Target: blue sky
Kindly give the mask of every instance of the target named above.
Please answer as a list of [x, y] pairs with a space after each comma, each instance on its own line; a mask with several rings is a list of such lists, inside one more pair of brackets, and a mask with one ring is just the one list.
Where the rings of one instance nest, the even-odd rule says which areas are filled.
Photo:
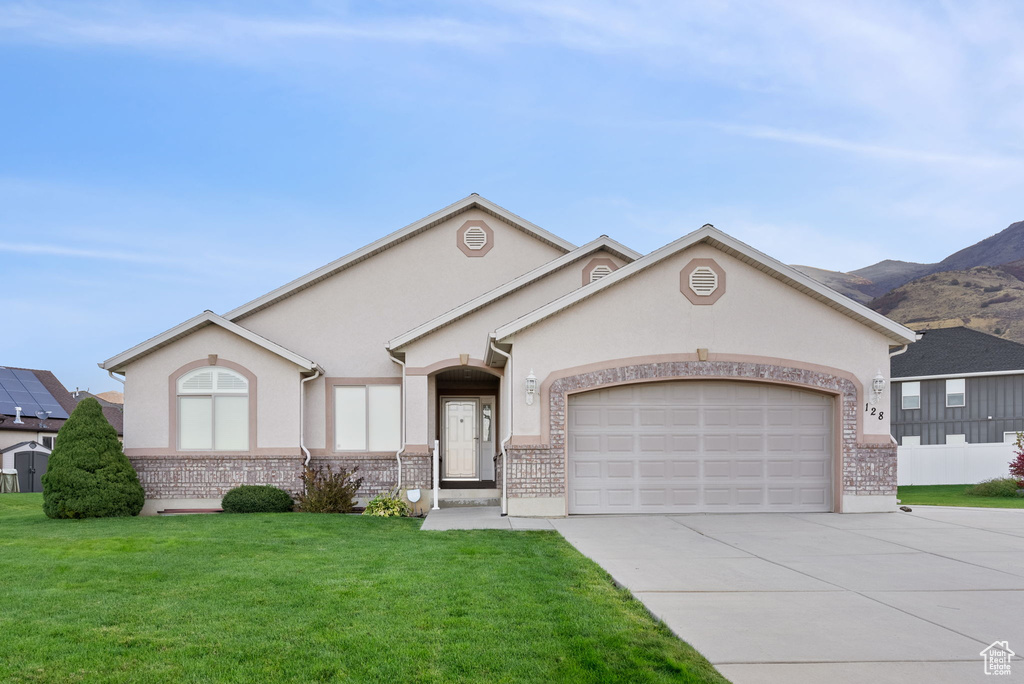
[[1000, 2], [615, 2], [560, 0], [415, 3], [263, 2], [0, 2], [0, 364], [53, 369], [68, 388], [119, 389], [95, 364], [208, 308], [222, 313], [474, 191], [579, 245], [603, 232], [644, 253], [709, 222], [783, 261], [849, 271], [888, 258], [933, 262], [1024, 217], [1024, 4]]

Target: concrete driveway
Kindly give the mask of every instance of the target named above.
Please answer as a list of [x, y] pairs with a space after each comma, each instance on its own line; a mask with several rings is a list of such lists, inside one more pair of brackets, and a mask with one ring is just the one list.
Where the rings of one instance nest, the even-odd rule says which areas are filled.
[[674, 631], [700, 651], [734, 684], [801, 683], [934, 684], [993, 681], [984, 674], [980, 651], [994, 641], [1006, 641], [1022, 660], [1012, 662], [1012, 674], [995, 681], [1024, 681], [1024, 511], [918, 507], [911, 513], [867, 514], [779, 514], [576, 517], [552, 521], [556, 529], [581, 552], [596, 561]]

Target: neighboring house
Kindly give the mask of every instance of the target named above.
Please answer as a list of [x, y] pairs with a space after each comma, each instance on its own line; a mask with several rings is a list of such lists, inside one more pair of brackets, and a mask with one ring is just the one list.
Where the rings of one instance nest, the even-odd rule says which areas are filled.
[[1018, 431], [1024, 431], [1024, 345], [963, 327], [924, 330], [922, 339], [891, 359], [891, 375], [893, 387], [891, 394], [892, 434], [900, 445], [924, 445], [1014, 442]]
[[892, 392], [891, 397], [892, 435], [899, 445], [899, 484], [967, 484], [991, 477], [1006, 476], [1018, 431], [1024, 431], [1024, 345], [963, 327], [924, 330], [922, 339], [891, 359]]
[[207, 311], [100, 364], [125, 376], [125, 448], [148, 494], [146, 513], [165, 508], [210, 508], [232, 485], [266, 483], [297, 492], [303, 463], [360, 469], [363, 498], [388, 489], [431, 489], [433, 457], [438, 456], [440, 499], [461, 498], [468, 491], [500, 499], [510, 515], [558, 516], [577, 513], [731, 511], [886, 511], [895, 506], [896, 462], [887, 417], [864, 406], [888, 406], [884, 375], [890, 347], [913, 342], [916, 334], [708, 225], [643, 257], [604, 235], [579, 248], [477, 195], [473, 195], [221, 316]]
[[[45, 471], [58, 431], [80, 400], [73, 397], [49, 370], [0, 367], [0, 464], [4, 470], [18, 469], [21, 492], [41, 491], [40, 477]], [[123, 433], [121, 408], [111, 405], [104, 408], [104, 414], [120, 435]]]

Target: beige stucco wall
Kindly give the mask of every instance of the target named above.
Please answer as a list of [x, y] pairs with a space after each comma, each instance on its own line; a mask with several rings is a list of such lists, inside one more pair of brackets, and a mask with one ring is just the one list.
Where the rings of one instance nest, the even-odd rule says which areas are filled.
[[457, 358], [463, 353], [469, 354], [473, 359], [482, 359], [486, 352], [488, 333], [509, 322], [581, 287], [583, 270], [593, 258], [609, 258], [620, 268], [625, 262], [602, 250], [585, 256], [546, 276], [430, 334], [403, 347], [408, 367], [425, 367], [442, 360]]
[[296, 450], [299, 442], [298, 425], [300, 368], [280, 357], [215, 325], [209, 325], [132, 363], [126, 368], [124, 428], [126, 449], [165, 449], [175, 447], [176, 438], [169, 431], [169, 376], [185, 364], [206, 359], [211, 353], [242, 366], [257, 376], [257, 443], [249, 448], [278, 448]]
[[[473, 209], [421, 233], [264, 310], [236, 322], [320, 364], [330, 377], [394, 377], [401, 373], [383, 348], [388, 340], [565, 253], [483, 212]], [[494, 247], [483, 257], [468, 257], [457, 247], [456, 232], [468, 220], [484, 220], [494, 233]]]
[[[516, 435], [541, 435], [541, 409], [545, 396], [529, 407], [521, 397], [526, 375], [533, 369], [540, 382], [557, 371], [592, 363], [648, 355], [693, 354], [699, 348], [707, 348], [712, 355], [745, 355], [789, 360], [841, 369], [855, 376], [868, 389], [877, 371], [888, 377], [889, 339], [831, 308], [708, 245], [696, 245], [517, 334], [514, 343], [514, 429]], [[713, 258], [726, 272], [726, 293], [712, 306], [695, 306], [680, 291], [680, 271], [693, 258]], [[884, 419], [866, 418], [863, 422], [865, 435], [889, 435], [887, 411]], [[888, 406], [888, 390], [877, 405], [884, 413]]]

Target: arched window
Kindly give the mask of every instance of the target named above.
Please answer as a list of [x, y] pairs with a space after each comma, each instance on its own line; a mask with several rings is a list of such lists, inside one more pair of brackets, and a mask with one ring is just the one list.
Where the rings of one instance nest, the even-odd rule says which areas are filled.
[[181, 376], [177, 382], [178, 420], [178, 450], [243, 451], [249, 449], [249, 384], [245, 377], [235, 371], [223, 367], [211, 366], [191, 371]]

